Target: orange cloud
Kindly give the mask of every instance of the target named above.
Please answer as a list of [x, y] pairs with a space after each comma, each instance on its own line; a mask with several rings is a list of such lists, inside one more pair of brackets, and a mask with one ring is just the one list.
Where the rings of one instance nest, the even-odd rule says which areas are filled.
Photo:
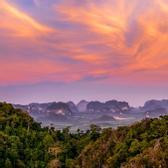
[[[101, 76], [108, 76], [109, 78], [101, 78], [104, 80], [112, 81], [116, 79], [130, 82], [134, 81], [143, 81], [154, 80], [158, 81], [158, 75], [163, 78], [167, 77], [168, 63], [168, 4], [167, 0], [154, 0], [150, 1], [128, 0], [82, 1], [78, 2], [76, 0], [62, 1], [54, 6], [55, 15], [48, 14], [46, 18], [50, 18], [47, 23], [51, 22], [53, 29], [37, 21], [36, 19], [22, 11], [14, 5], [5, 0], [0, 0], [0, 29], [6, 45], [5, 55], [0, 54], [0, 57], [10, 57], [21, 61], [10, 63], [4, 61], [4, 66], [0, 67], [1, 72], [7, 72], [8, 76], [12, 76], [11, 79], [1, 73], [0, 76], [0, 81], [14, 81], [14, 77], [18, 81], [38, 81], [42, 79], [54, 81], [77, 81], [88, 76], [98, 77]], [[45, 4], [36, 0], [36, 8]], [[29, 60], [28, 56], [35, 57], [34, 62]], [[22, 68], [23, 72], [19, 72]], [[10, 38], [10, 44], [8, 40]]]
[[[168, 4], [166, 0], [154, 0], [148, 3], [141, 9], [137, 12], [138, 6], [140, 9], [141, 2], [134, 0], [130, 3], [126, 0], [111, 1], [109, 0], [107, 2], [101, 3], [88, 2], [86, 6], [81, 5], [79, 6], [75, 6], [74, 3], [64, 2], [60, 7], [56, 6], [56, 11], [58, 11], [65, 16], [65, 20], [87, 26], [89, 30], [101, 36], [100, 40], [104, 46], [111, 48], [112, 54], [107, 54], [107, 52], [97, 53], [97, 57], [101, 53], [101, 59], [100, 63], [102, 67], [96, 70], [101, 71], [104, 67], [104, 69], [108, 68], [112, 75], [127, 74], [134, 73], [138, 69], [147, 69], [153, 71], [156, 69], [160, 69], [168, 63], [168, 20]], [[122, 64], [123, 63], [121, 67], [118, 67], [118, 69], [114, 69], [110, 64], [116, 60], [120, 60]], [[94, 62], [96, 57], [91, 55], [87, 54], [89, 57], [78, 56], [78, 58], [83, 58], [90, 62]], [[130, 47], [127, 43], [126, 38], [132, 38], [125, 35], [129, 32], [129, 36], [134, 36], [134, 41]], [[136, 30], [133, 30], [130, 28], [135, 24], [137, 25]], [[133, 31], [137, 31], [135, 35]], [[92, 38], [90, 36], [89, 40]], [[126, 64], [124, 63], [126, 60]]]
[[27, 37], [31, 37], [35, 36], [39, 34], [43, 34], [51, 32], [51, 28], [48, 27], [38, 22], [34, 19], [25, 13], [18, 9], [13, 5], [12, 5], [5, 0], [1, 0], [0, 3], [0, 11], [1, 9], [0, 15], [1, 25], [0, 23], [0, 28], [14, 36]]
[[[22, 59], [17, 60], [10, 59], [12, 60], [1, 60], [0, 75], [0, 81], [1, 85], [4, 84], [13, 84], [18, 83], [22, 84], [27, 82], [30, 83], [34, 83], [43, 81], [44, 79], [47, 80], [55, 79], [56, 80], [63, 80], [62, 78], [66, 77], [61, 74], [67, 72], [68, 72], [68, 68], [59, 64], [60, 63], [50, 61], [48, 60], [42, 59], [34, 61], [26, 61]], [[73, 79], [73, 75], [69, 78], [65, 79], [65, 81], [68, 81]]]

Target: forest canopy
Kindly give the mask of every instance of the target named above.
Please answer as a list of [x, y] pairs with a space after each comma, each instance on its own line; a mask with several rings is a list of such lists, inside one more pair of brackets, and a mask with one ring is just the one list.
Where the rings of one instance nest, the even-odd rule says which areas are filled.
[[33, 168], [43, 168], [47, 167], [52, 168], [56, 167], [75, 168], [121, 168], [139, 168], [143, 167], [152, 168], [152, 167], [165, 168], [168, 164], [168, 116], [162, 116], [158, 119], [146, 119], [129, 126], [118, 127], [117, 129], [108, 128], [106, 129], [102, 129], [95, 125], [91, 125], [89, 130], [85, 132], [79, 130], [75, 133], [71, 133], [68, 128], [61, 130], [56, 130], [53, 126], [45, 127], [41, 127], [41, 124], [34, 121], [32, 117], [30, 117], [28, 113], [18, 109], [14, 109], [12, 105], [7, 103], [0, 103], [0, 167], [9, 168], [19, 167], [20, 168], [28, 167]]

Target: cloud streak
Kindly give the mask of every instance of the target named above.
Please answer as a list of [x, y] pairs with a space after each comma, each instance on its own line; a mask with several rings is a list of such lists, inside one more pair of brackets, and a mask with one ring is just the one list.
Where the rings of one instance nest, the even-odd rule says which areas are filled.
[[0, 16], [1, 22], [0, 28], [2, 29], [8, 33], [12, 36], [30, 37], [34, 36], [38, 34], [40, 34], [47, 33], [52, 30], [48, 27], [40, 23], [25, 13], [18, 9], [13, 5], [12, 5], [5, 0], [1, 0], [3, 1], [0, 1], [0, 6], [1, 12]]
[[[48, 1], [34, 1], [32, 9], [37, 9], [32, 10], [24, 5], [20, 5], [19, 0], [12, 1], [2, 0], [0, 3], [0, 39], [0, 57], [2, 65], [0, 68], [0, 85], [10, 83], [14, 84], [25, 83], [33, 83], [46, 81], [53, 82], [72, 82], [86, 80], [99, 82], [120, 84], [124, 83], [137, 84], [149, 84], [154, 83], [164, 84], [168, 82], [168, 65], [168, 4], [167, 0], [144, 0], [140, 1], [136, 0], [106, 0], [108, 1], [98, 0], [88, 1], [64, 0], [60, 1], [56, 0]], [[43, 10], [47, 11], [47, 15], [43, 16]], [[37, 11], [41, 10], [41, 16]], [[21, 3], [26, 3], [26, 0]]]

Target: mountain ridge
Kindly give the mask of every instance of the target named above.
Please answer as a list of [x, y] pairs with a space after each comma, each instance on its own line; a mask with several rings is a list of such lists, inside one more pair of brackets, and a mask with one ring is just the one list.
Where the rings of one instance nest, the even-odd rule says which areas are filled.
[[[60, 102], [38, 103], [33, 103], [26, 105], [13, 104], [15, 108], [18, 108], [24, 110], [22, 111], [27, 111], [30, 115], [38, 121], [47, 124], [51, 123], [59, 125], [62, 125], [61, 122], [65, 124], [71, 125], [73, 127], [78, 127], [78, 126], [82, 128], [82, 125], [88, 125], [91, 123], [99, 124], [103, 126], [109, 126], [109, 121], [111, 125], [127, 125], [136, 121], [146, 118], [152, 118], [157, 117], [168, 114], [168, 100], [149, 100], [145, 102], [143, 106], [139, 107], [131, 107], [128, 102], [125, 101], [109, 100], [105, 102], [97, 101], [90, 101], [82, 100], [76, 104], [72, 101], [66, 102]], [[111, 118], [115, 118], [115, 120], [111, 120], [103, 116], [110, 116]], [[100, 121], [102, 117], [102, 123]], [[122, 120], [124, 122], [118, 122]]]
[[[139, 122], [137, 122], [129, 126], [121, 126], [116, 129], [110, 128], [102, 129], [98, 126], [92, 124], [86, 132], [79, 130], [75, 133], [70, 132], [69, 127], [62, 130], [56, 130], [53, 126], [41, 127], [40, 123], [35, 122], [33, 118], [25, 112], [18, 109], [14, 109], [11, 104], [4, 103], [0, 103], [0, 167], [9, 168], [20, 167], [18, 168], [34, 167], [45, 168], [43, 167], [54, 168], [96, 168], [100, 167], [113, 168], [138, 168], [145, 167], [166, 168], [168, 164], [168, 115], [153, 119], [145, 119]], [[53, 107], [55, 110], [55, 103]]]

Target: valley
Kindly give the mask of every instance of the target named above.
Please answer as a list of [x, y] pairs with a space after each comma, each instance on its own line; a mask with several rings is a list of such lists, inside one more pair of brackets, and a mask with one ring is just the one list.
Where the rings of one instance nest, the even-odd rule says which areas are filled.
[[150, 100], [145, 103], [142, 107], [131, 107], [127, 102], [123, 102], [115, 100], [111, 100], [106, 102], [93, 101], [87, 102], [89, 101], [82, 100], [77, 104], [70, 102], [64, 103], [66, 102], [61, 102], [37, 103], [32, 103], [28, 105], [14, 105], [15, 108], [18, 108], [28, 112], [37, 122], [41, 122], [43, 126], [53, 126], [57, 129], [62, 129], [68, 127], [73, 133], [79, 129], [86, 131], [90, 126], [92, 124], [98, 125], [102, 128], [106, 128], [111, 127], [116, 128], [119, 126], [124, 126], [129, 125], [137, 121], [147, 118], [153, 118], [168, 114], [168, 100]]

